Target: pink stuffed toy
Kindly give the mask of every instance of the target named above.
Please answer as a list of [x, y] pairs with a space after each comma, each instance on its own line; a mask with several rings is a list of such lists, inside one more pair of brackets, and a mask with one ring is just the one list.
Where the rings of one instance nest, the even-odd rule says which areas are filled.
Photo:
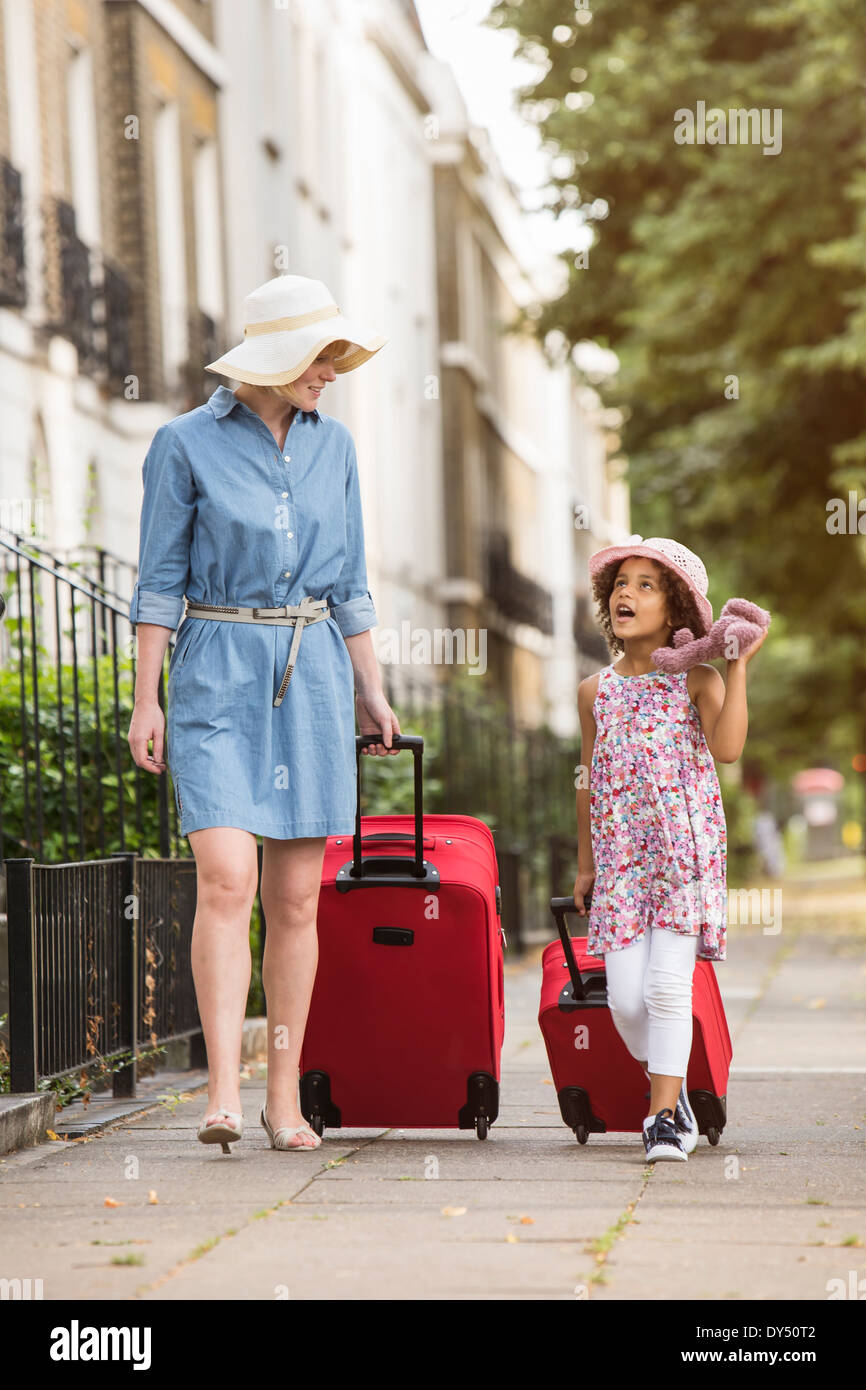
[[771, 616], [768, 611], [744, 599], [734, 598], [727, 601], [707, 635], [695, 641], [691, 629], [681, 628], [674, 633], [673, 646], [661, 647], [653, 651], [652, 658], [658, 668], [668, 674], [680, 673], [698, 664], [716, 657], [735, 658], [746, 654], [770, 625]]

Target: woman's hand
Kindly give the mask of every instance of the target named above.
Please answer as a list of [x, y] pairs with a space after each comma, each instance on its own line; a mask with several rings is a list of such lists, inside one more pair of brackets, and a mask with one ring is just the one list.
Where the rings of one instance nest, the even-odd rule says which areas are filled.
[[[164, 745], [165, 715], [157, 700], [144, 701], [138, 698], [135, 702], [128, 737], [128, 741], [135, 763], [141, 768], [157, 775], [166, 770], [166, 764], [163, 759]], [[153, 754], [148, 754], [147, 743], [151, 738], [153, 742]]]
[[391, 741], [395, 735], [399, 735], [401, 731], [397, 717], [391, 708], [382, 691], [364, 696], [356, 693], [356, 702], [360, 731], [362, 735], [383, 734], [383, 742], [361, 748], [363, 754], [383, 755], [387, 754], [398, 755], [401, 750], [391, 747]]
[[595, 871], [590, 872], [578, 872], [574, 886], [573, 895], [575, 904], [580, 915], [587, 915], [588, 908], [584, 901], [585, 895], [590, 894], [595, 880]]

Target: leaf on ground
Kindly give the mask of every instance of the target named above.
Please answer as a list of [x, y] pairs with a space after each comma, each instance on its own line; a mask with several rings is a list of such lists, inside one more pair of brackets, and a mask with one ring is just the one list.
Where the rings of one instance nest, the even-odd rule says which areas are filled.
[[159, 1201], [156, 1190], [151, 1189], [148, 1193], [148, 1204], [158, 1204]]
[[468, 1208], [464, 1207], [457, 1207], [447, 1206], [441, 1209], [441, 1214], [445, 1216], [459, 1216], [465, 1214]]
[[52, 1141], [60, 1139], [60, 1136], [54, 1131], [50, 1129], [47, 1129], [46, 1132], [47, 1137]]
[[806, 1007], [811, 1010], [815, 1010], [824, 1008], [826, 1004], [826, 998], [821, 997], [810, 1000], [807, 1004]]
[[520, 1223], [525, 1225], [534, 1224], [534, 1218], [528, 1215], [524, 1215], [520, 1217]]
[[506, 1243], [519, 1243], [518, 1238], [513, 1232], [507, 1232], [505, 1239]]
[[542, 1084], [551, 1086], [555, 1083], [549, 1078], [542, 1078]]
[[118, 1207], [123, 1205], [123, 1203], [111, 1197], [106, 1197], [104, 1200], [104, 1206], [113, 1208]]

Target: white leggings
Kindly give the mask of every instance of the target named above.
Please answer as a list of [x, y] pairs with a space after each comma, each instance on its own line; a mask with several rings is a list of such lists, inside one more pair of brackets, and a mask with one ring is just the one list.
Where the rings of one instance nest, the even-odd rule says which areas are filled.
[[679, 934], [665, 928], [646, 929], [640, 939], [623, 948], [605, 952], [608, 1000], [614, 1024], [632, 1056], [645, 1064], [649, 1073], [685, 1077], [692, 1043], [692, 981], [699, 937]]

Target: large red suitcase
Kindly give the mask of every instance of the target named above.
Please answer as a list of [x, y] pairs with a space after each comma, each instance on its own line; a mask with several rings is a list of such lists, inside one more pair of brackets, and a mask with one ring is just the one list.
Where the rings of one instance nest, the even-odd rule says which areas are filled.
[[482, 821], [465, 815], [423, 814], [422, 768], [423, 738], [410, 735], [396, 737], [393, 746], [413, 752], [415, 780], [415, 815], [360, 816], [362, 746], [382, 741], [380, 735], [357, 736], [358, 804], [354, 836], [328, 836], [318, 908], [319, 962], [301, 1056], [300, 1108], [318, 1134], [335, 1127], [474, 1128], [481, 1139], [498, 1116], [501, 1049], [504, 1029], [503, 955], [497, 863], [492, 833]]
[[[578, 912], [572, 898], [551, 898], [551, 907], [561, 937], [542, 953], [543, 971], [539, 1023], [543, 1034], [563, 1120], [574, 1131], [579, 1143], [586, 1143], [589, 1133], [641, 1131], [647, 1110], [649, 1082], [637, 1060], [632, 1058], [614, 1025], [607, 1002], [604, 958], [586, 954], [588, 937], [569, 938], [565, 924], [565, 912]], [[686, 1080], [687, 1093], [700, 1130], [716, 1146], [726, 1123], [726, 1094], [732, 1048], [713, 963], [708, 960], [697, 960], [693, 978], [693, 1039]]]

